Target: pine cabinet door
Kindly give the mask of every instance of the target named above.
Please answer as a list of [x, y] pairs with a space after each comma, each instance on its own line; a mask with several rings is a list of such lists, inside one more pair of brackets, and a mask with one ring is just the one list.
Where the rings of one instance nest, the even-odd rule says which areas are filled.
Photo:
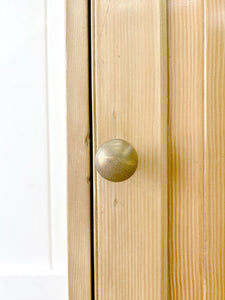
[[[67, 80], [68, 200], [69, 299], [127, 300], [146, 299], [160, 300], [171, 299], [216, 300], [225, 299], [225, 272], [224, 268], [225, 226], [225, 170], [225, 90], [224, 86], [225, 68], [225, 2], [221, 0], [180, 1], [176, 0], [135, 0], [113, 1], [105, 0], [83, 1], [67, 0]], [[95, 164], [95, 154], [104, 142], [115, 139], [127, 140], [136, 150], [138, 155], [138, 166], [136, 171], [129, 179], [119, 182], [108, 181], [97, 172]], [[107, 173], [112, 166], [109, 158], [104, 166]]]

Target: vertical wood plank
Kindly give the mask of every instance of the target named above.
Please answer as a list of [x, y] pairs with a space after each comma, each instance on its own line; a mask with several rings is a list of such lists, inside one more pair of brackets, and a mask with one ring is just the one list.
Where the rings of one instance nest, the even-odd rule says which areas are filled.
[[190, 1], [168, 0], [168, 7], [169, 74], [169, 127], [168, 161], [169, 198], [168, 200], [169, 210], [169, 282], [171, 299], [203, 299], [203, 230], [204, 192], [204, 17], [203, 13], [204, 11], [203, 0]]
[[89, 182], [90, 172], [89, 125], [89, 96], [88, 61], [88, 1], [82, 0], [77, 1], [71, 0], [67, 0], [66, 15], [66, 32], [67, 54], [67, 119], [68, 151], [67, 153], [68, 161], [67, 165], [68, 169], [68, 233], [68, 253], [69, 287], [69, 300], [79, 299], [86, 300], [91, 300], [91, 231], [90, 216], [90, 186]]
[[167, 299], [167, 150], [167, 88], [166, 13], [166, 1], [140, 1], [136, 0], [124, 1], [94, 0], [92, 8], [93, 90], [93, 112], [95, 139], [95, 151], [105, 141], [116, 137], [124, 139], [131, 143], [137, 150], [139, 157], [139, 164], [138, 169], [132, 178], [124, 182], [118, 183], [108, 182], [96, 174], [95, 181], [95, 265], [96, 299], [100, 300], [111, 299]]
[[206, 129], [205, 136], [205, 182], [206, 226], [206, 299], [225, 299], [225, 86], [224, 82], [225, 78], [225, 2], [222, 0], [205, 0], [206, 52], [206, 76], [205, 89], [206, 93], [205, 98], [205, 125]]

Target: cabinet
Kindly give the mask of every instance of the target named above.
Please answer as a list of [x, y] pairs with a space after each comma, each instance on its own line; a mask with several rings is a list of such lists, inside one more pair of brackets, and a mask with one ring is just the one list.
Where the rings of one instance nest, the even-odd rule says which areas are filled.
[[[69, 258], [69, 287], [70, 299], [95, 299], [101, 300], [114, 299], [157, 299], [225, 299], [224, 249], [225, 245], [225, 191], [224, 187], [225, 179], [224, 163], [225, 151], [225, 90], [224, 86], [225, 64], [225, 34], [224, 18], [225, 4], [223, 0], [187, 1], [170, 0], [90, 1], [67, 0], [67, 100], [68, 122], [68, 224]], [[94, 158], [96, 151], [103, 142], [114, 138], [122, 138], [131, 143], [137, 151], [139, 160], [138, 169], [130, 179], [119, 183], [114, 183], [106, 180], [96, 173]]]

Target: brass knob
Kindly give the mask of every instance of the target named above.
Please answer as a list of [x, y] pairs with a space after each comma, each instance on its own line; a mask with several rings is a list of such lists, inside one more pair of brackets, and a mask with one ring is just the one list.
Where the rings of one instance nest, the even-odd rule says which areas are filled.
[[96, 168], [100, 175], [106, 179], [110, 181], [117, 182], [123, 181], [127, 179], [133, 175], [137, 168], [138, 162], [138, 156], [136, 150], [127, 141], [120, 139], [113, 139], [106, 142], [100, 146], [96, 154], [95, 158], [95, 162]]

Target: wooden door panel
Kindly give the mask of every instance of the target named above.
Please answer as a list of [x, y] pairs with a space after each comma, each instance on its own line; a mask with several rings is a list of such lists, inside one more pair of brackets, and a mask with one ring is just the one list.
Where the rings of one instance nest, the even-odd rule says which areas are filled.
[[169, 62], [169, 111], [168, 134], [168, 178], [169, 234], [168, 238], [169, 242], [169, 277], [170, 295], [172, 299], [203, 299], [203, 230], [204, 222], [203, 218], [204, 208], [204, 72], [204, 33], [203, 2], [202, 0], [182, 2], [178, 0], [168, 0], [168, 40]]
[[181, 2], [176, 0], [168, 0], [168, 9], [169, 81], [169, 103], [168, 182], [169, 195], [168, 199], [169, 211], [169, 287], [171, 299], [225, 299], [225, 265], [224, 261], [225, 251], [225, 191], [224, 187], [225, 179], [224, 163], [225, 145], [225, 123], [224, 119], [225, 107], [225, 91], [224, 86], [225, 64], [225, 35], [224, 16], [225, 3], [221, 0], [214, 1], [206, 0]]
[[95, 225], [95, 279], [96, 299], [166, 299], [167, 295], [167, 160], [167, 78], [166, 23], [166, 1], [108, 1], [93, 1], [92, 12], [93, 86], [93, 112], [95, 141], [94, 152], [106, 140], [117, 138], [125, 139], [135, 147], [139, 156], [139, 164], [138, 169], [131, 179], [120, 183], [113, 183], [107, 181], [96, 174], [95, 181], [94, 209]]
[[206, 267], [205, 271], [206, 275], [205, 281], [206, 287], [206, 300], [217, 299], [225, 299], [225, 2], [222, 0], [205, 0], [205, 24], [206, 28], [205, 45], [205, 135], [205, 263]]

